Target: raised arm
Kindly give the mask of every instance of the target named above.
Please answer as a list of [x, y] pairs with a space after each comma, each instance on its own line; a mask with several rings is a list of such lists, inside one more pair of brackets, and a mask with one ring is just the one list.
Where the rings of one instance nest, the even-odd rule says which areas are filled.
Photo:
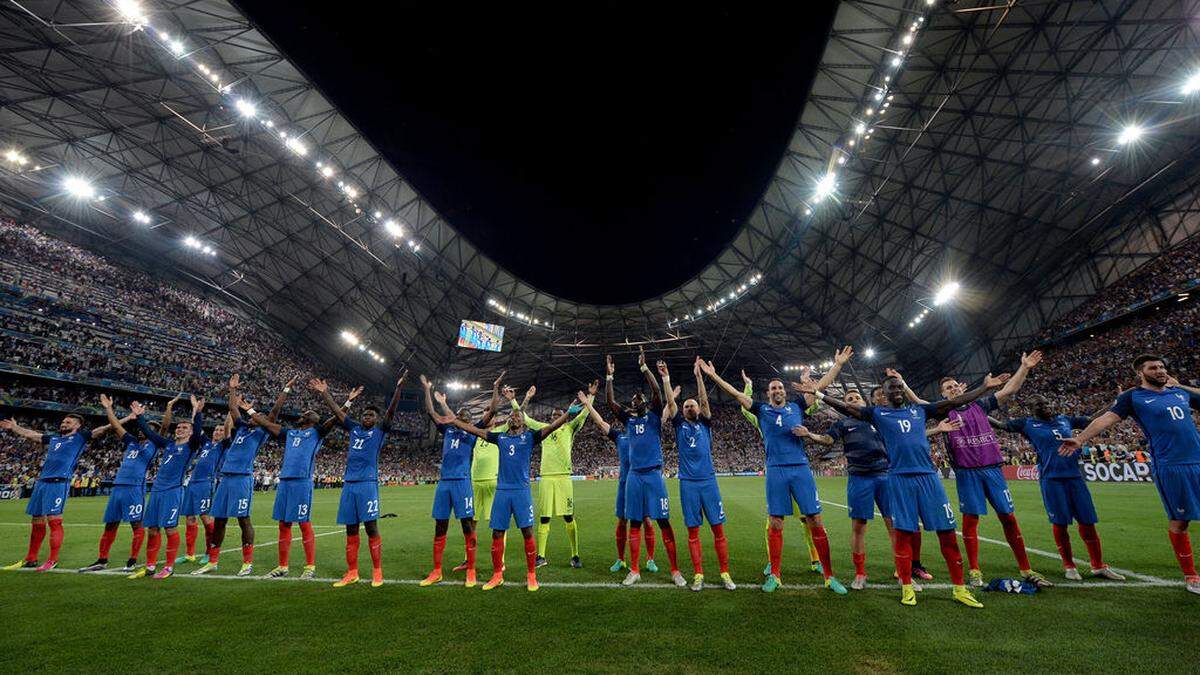
[[796, 436], [802, 438], [806, 438], [822, 445], [831, 446], [835, 443], [831, 435], [814, 433], [805, 426], [800, 425], [792, 428], [792, 433]]
[[584, 405], [590, 417], [599, 428], [606, 437], [611, 429], [611, 425], [605, 421], [601, 415], [596, 411], [590, 398]]
[[668, 420], [674, 418], [678, 410], [676, 396], [672, 388], [669, 372], [667, 365], [664, 360], [658, 360], [656, 364], [657, 371], [662, 379], [662, 388], [666, 395], [665, 407], [662, 412], [663, 417]]
[[1040, 363], [1042, 358], [1042, 352], [1035, 350], [1029, 353], [1022, 353], [1020, 366], [1013, 375], [995, 395], [998, 401], [1002, 402], [1017, 392], [1021, 387], [1026, 379], [1029, 371]]
[[194, 452], [204, 443], [203, 422], [202, 412], [206, 403], [205, 399], [190, 395], [190, 401], [192, 408], [192, 431], [188, 441], [188, 445]]
[[[543, 440], [555, 431], [567, 423], [571, 416], [566, 408], [563, 412], [546, 426], [534, 432], [539, 441]], [[578, 400], [582, 403], [587, 400], [587, 396], [583, 391], [579, 391], [577, 396]]]
[[1082, 448], [1093, 438], [1099, 435], [1122, 419], [1120, 415], [1109, 410], [1094, 419], [1080, 434], [1065, 440], [1061, 443], [1057, 453], [1063, 456], [1070, 456]]
[[273, 437], [278, 438], [283, 427], [269, 416], [256, 411], [250, 415], [251, 420], [256, 424], [263, 428]]
[[479, 425], [485, 429], [489, 428], [494, 417], [498, 410], [502, 383], [507, 370], [502, 370], [498, 377], [493, 381], [492, 397], [486, 410]]
[[158, 425], [157, 430], [160, 435], [164, 435], [169, 432], [170, 426], [173, 421], [173, 412], [174, 406], [180, 399], [178, 395], [167, 402], [164, 413]]
[[425, 408], [427, 413], [432, 420], [440, 417], [435, 411], [432, 396], [432, 384], [424, 374], [420, 374], [419, 379], [424, 391], [424, 396]]
[[145, 419], [145, 409], [143, 405], [136, 401], [131, 403], [131, 410], [137, 418], [136, 422], [138, 426], [148, 439], [157, 447], [162, 448], [170, 444], [171, 440], [154, 431]]
[[[990, 426], [993, 430], [1000, 431], [1008, 431], [1007, 426], [1005, 423], [990, 416], [987, 417]], [[943, 424], [951, 420], [946, 419], [942, 421], [939, 425]]]
[[613, 359], [611, 355], [606, 355], [606, 381], [605, 386], [606, 402], [612, 412], [618, 420], [622, 420], [626, 417], [624, 411], [615, 399], [613, 387], [613, 380], [615, 369]]
[[230, 376], [229, 385], [229, 389], [227, 399], [227, 403], [229, 422], [230, 426], [236, 426], [240, 420], [240, 403], [241, 399], [240, 392], [240, 376], [237, 372]]
[[[337, 424], [342, 424], [346, 417], [346, 413], [336, 402], [330, 393], [326, 382], [322, 379], [314, 378], [309, 381], [308, 385], [311, 390], [318, 392], [323, 401], [337, 419]], [[237, 415], [231, 407], [231, 413], [237, 419]]]
[[697, 399], [700, 406], [700, 411], [703, 416], [707, 418], [711, 418], [711, 408], [707, 393], [706, 387], [700, 367], [700, 359], [698, 355], [693, 365], [693, 371], [696, 382], [697, 390]]
[[905, 398], [909, 401], [916, 404], [923, 405], [929, 402], [919, 397], [909, 386], [901, 374], [896, 370], [888, 367], [885, 371], [886, 376], [898, 379], [902, 386], [904, 391]]
[[109, 427], [114, 430], [118, 438], [124, 437], [126, 431], [121, 421], [116, 416], [113, 410], [113, 402], [112, 398], [102, 393], [99, 400], [107, 418]]
[[699, 363], [700, 370], [711, 379], [723, 390], [732, 397], [740, 404], [742, 408], [749, 410], [753, 404], [752, 398], [741, 391], [738, 390], [718, 375], [713, 364], [710, 362], [701, 360]]
[[18, 425], [14, 419], [4, 419], [0, 421], [0, 429], [7, 430], [23, 438], [40, 441], [43, 437], [43, 432], [32, 430]]
[[[278, 416], [282, 409], [288, 395], [291, 391], [296, 378], [292, 377], [285, 385], [281, 392], [277, 397], [267, 417], [271, 422], [275, 422], [278, 418]], [[272, 432], [272, 435], [276, 435], [277, 432]]]
[[816, 390], [813, 384], [801, 385], [793, 384], [793, 389], [802, 393], [812, 394], [820, 401], [831, 407], [835, 410], [845, 415], [859, 419], [864, 419], [861, 407], [848, 404], [843, 400], [830, 396], [826, 395], [822, 392]]
[[663, 409], [663, 394], [659, 387], [658, 382], [650, 368], [646, 365], [645, 358], [644, 349], [639, 346], [639, 355], [638, 360], [639, 368], [643, 374], [651, 393], [651, 405], [652, 409], [659, 410]]
[[940, 434], [946, 433], [960, 429], [963, 425], [962, 419], [952, 419], [947, 418], [941, 420], [935, 425], [926, 428], [925, 433], [926, 438], [932, 438]]
[[385, 414], [383, 421], [384, 427], [389, 427], [393, 420], [398, 405], [403, 383], [407, 375], [408, 369], [404, 368], [401, 372], [396, 382], [391, 400]]
[[449, 415], [438, 418], [435, 418], [436, 423], [452, 425], [484, 440], [488, 439], [488, 431], [485, 429], [481, 429], [468, 422], [464, 422], [454, 415]]
[[834, 365], [816, 382], [816, 389], [822, 391], [835, 382], [843, 367], [854, 354], [852, 346], [846, 346], [835, 352]]
[[935, 405], [935, 416], [942, 417], [955, 408], [968, 404], [985, 395], [993, 389], [1001, 386], [1011, 377], [1006, 373], [995, 377], [989, 372], [981, 385], [975, 389], [951, 398], [938, 401]]

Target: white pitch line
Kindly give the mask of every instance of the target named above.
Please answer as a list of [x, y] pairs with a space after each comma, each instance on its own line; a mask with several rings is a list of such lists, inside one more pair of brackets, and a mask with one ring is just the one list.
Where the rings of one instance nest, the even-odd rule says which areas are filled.
[[[338, 526], [340, 529], [314, 534], [314, 539], [325, 536], [337, 534], [341, 533], [344, 526]], [[255, 550], [262, 548], [273, 546], [278, 544], [278, 538], [261, 544], [254, 544]], [[235, 547], [220, 550], [222, 553], [241, 552], [241, 546], [240, 544]], [[302, 541], [303, 534], [291, 539], [292, 542]], [[227, 533], [229, 529], [227, 526]]]

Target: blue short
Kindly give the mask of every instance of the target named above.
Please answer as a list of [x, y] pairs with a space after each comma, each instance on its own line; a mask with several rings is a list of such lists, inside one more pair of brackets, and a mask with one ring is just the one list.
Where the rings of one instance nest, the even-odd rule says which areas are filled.
[[627, 475], [621, 475], [618, 480], [618, 486], [615, 503], [614, 512], [615, 517], [619, 519], [626, 519], [626, 511], [625, 507], [626, 493]]
[[665, 483], [658, 468], [643, 472], [632, 471], [628, 474], [625, 492], [625, 507], [626, 517], [629, 521], [640, 522], [648, 518], [657, 520], [669, 518], [669, 501]]
[[498, 488], [495, 494], [489, 519], [489, 527], [494, 530], [505, 530], [509, 527], [510, 518], [515, 521], [518, 528], [532, 527], [535, 520], [533, 503], [531, 493], [528, 487], [522, 488]]
[[822, 510], [814, 479], [810, 467], [805, 463], [796, 465], [768, 466], [766, 470], [766, 496], [768, 515], [776, 517], [793, 515], [793, 499], [800, 510], [801, 514], [806, 516], [820, 514]]
[[314, 487], [312, 479], [300, 478], [281, 479], [277, 484], [272, 519], [283, 522], [309, 522]]
[[62, 514], [67, 500], [70, 484], [68, 480], [56, 481], [45, 481], [38, 479], [35, 484], [26, 509], [26, 514], [32, 516], [57, 516]]
[[891, 474], [889, 484], [893, 525], [895, 529], [908, 532], [917, 532], [923, 523], [925, 531], [937, 531], [954, 530], [956, 526], [954, 513], [939, 476], [933, 473], [920, 474]]
[[710, 525], [724, 524], [726, 516], [716, 476], [702, 480], [693, 480], [683, 479], [679, 480], [680, 488], [680, 503], [686, 527], [700, 527], [706, 519]]
[[1081, 476], [1071, 478], [1042, 478], [1040, 484], [1043, 501], [1050, 522], [1055, 525], [1069, 525], [1073, 520], [1084, 525], [1095, 524], [1098, 520], [1093, 501], [1085, 481]]
[[997, 514], [1008, 514], [1014, 512], [1014, 504], [1000, 465], [980, 468], [955, 469], [956, 485], [962, 514], [987, 515], [987, 506], [989, 502]]
[[213, 483], [210, 479], [190, 482], [185, 488], [183, 505], [181, 512], [183, 516], [196, 516], [209, 514], [212, 506], [213, 492]]
[[128, 522], [140, 522], [143, 518], [143, 512], [145, 505], [145, 490], [144, 485], [114, 485], [112, 491], [107, 502], [104, 514], [103, 522], [107, 523]]
[[472, 482], [468, 479], [440, 479], [435, 490], [431, 516], [436, 520], [450, 520], [452, 510], [457, 520], [475, 519], [474, 499]]
[[890, 483], [888, 473], [870, 475], [849, 475], [847, 486], [847, 498], [850, 518], [860, 520], [873, 520], [876, 505], [880, 513], [884, 518], [892, 516], [889, 487]]
[[1169, 519], [1186, 521], [1200, 520], [1200, 465], [1155, 465], [1153, 475], [1156, 488]]
[[253, 494], [253, 475], [222, 475], [214, 496], [210, 514], [215, 518], [232, 518], [249, 517]]
[[145, 526], [153, 528], [177, 528], [183, 497], [184, 487], [177, 487], [164, 490], [155, 490], [150, 493], [150, 498], [147, 505], [144, 522]]
[[380, 506], [378, 486], [377, 481], [352, 481], [344, 484], [341, 494], [336, 522], [341, 525], [353, 525], [364, 522], [376, 521], [380, 515]]

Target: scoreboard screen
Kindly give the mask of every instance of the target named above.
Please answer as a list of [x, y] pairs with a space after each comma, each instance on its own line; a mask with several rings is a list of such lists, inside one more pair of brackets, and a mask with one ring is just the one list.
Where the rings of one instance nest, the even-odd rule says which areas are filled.
[[467, 320], [461, 320], [457, 343], [457, 346], [472, 349], [496, 352], [501, 352], [503, 342], [504, 326], [477, 321]]

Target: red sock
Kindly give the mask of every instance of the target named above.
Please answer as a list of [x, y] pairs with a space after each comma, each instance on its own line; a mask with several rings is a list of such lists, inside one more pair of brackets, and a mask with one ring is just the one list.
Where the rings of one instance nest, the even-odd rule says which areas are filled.
[[678, 572], [677, 556], [676, 545], [672, 528], [669, 524], [660, 526], [660, 531], [664, 546], [667, 552], [671, 574]]
[[36, 561], [39, 555], [40, 547], [47, 531], [47, 524], [42, 520], [41, 522], [33, 522], [31, 526], [30, 543], [25, 561]]
[[191, 558], [195, 553], [195, 545], [198, 535], [198, 524], [194, 522], [187, 522], [185, 528], [185, 533], [186, 555]]
[[813, 542], [817, 550], [822, 564], [824, 577], [828, 579], [834, 575], [832, 567], [830, 550], [826, 531], [823, 526], [811, 526], [810, 530], [812, 534]]
[[858, 553], [852, 552], [852, 559], [855, 569], [855, 576], [866, 576], [865, 567], [866, 553]]
[[107, 560], [110, 553], [111, 547], [115, 540], [117, 535], [117, 529], [109, 530], [106, 529], [101, 535], [99, 547], [99, 558], [103, 560]]
[[768, 548], [771, 574], [781, 579], [781, 557], [783, 546], [783, 530], [772, 527], [768, 529]]
[[156, 566], [161, 542], [161, 530], [154, 529], [150, 532], [146, 547], [146, 567], [152, 567]]
[[476, 567], [477, 535], [475, 530], [465, 535], [465, 556], [468, 570], [474, 571]]
[[289, 567], [292, 532], [290, 524], [280, 521], [278, 524], [278, 553], [279, 567]]
[[921, 557], [922, 535], [921, 531], [917, 529], [917, 531], [909, 533], [911, 544], [911, 554], [913, 565], [916, 566], [920, 565]]
[[655, 555], [656, 542], [655, 537], [655, 530], [652, 522], [648, 521], [644, 523], [643, 532], [644, 530], [646, 557], [647, 560], [652, 560]]
[[307, 566], [315, 566], [315, 536], [313, 528], [310, 521], [305, 521], [300, 523], [300, 527], [302, 535], [302, 545], [304, 552]]
[[687, 527], [688, 537], [688, 545], [690, 556], [692, 560], [695, 574], [702, 574], [702, 550], [699, 535], [699, 527]]
[[243, 564], [252, 564], [253, 560], [253, 555], [254, 545], [252, 544], [243, 544], [241, 549], [243, 560]]
[[905, 585], [912, 585], [912, 547], [913, 533], [900, 530], [894, 530], [894, 556], [896, 571], [901, 583]]
[[1103, 561], [1100, 539], [1094, 524], [1081, 524], [1077, 524], [1078, 531], [1087, 548], [1090, 560], [1090, 567], [1095, 570], [1103, 569], [1105, 565]]
[[346, 540], [345, 554], [348, 573], [358, 573], [358, 559], [360, 536], [356, 534], [354, 535], [347, 535]]
[[728, 543], [723, 530], [723, 524], [716, 524], [711, 526], [714, 539], [713, 542], [716, 552], [721, 573], [725, 575], [729, 571], [728, 548]]
[[177, 530], [172, 530], [167, 533], [166, 558], [164, 564], [168, 567], [174, 566], [173, 565], [179, 549], [180, 537]]
[[49, 518], [49, 541], [50, 551], [48, 561], [57, 561], [59, 553], [64, 537], [64, 532], [61, 518], [57, 517]]
[[1018, 522], [1013, 513], [1007, 514], [996, 514], [1004, 530], [1005, 536], [1013, 552], [1020, 571], [1025, 572], [1032, 568], [1027, 555], [1023, 538]]
[[1181, 570], [1185, 577], [1193, 577], [1197, 575], [1192, 554], [1192, 550], [1190, 538], [1188, 532], [1176, 532], [1168, 531], [1169, 537]]
[[627, 539], [627, 528], [626, 521], [618, 520], [615, 532], [615, 537], [618, 560], [625, 560], [625, 551]]
[[536, 569], [537, 547], [536, 540], [532, 535], [524, 539], [525, 554], [527, 561], [527, 568], [528, 574], [534, 574]]
[[381, 572], [381, 536], [378, 535], [368, 537], [370, 557], [372, 561], [373, 571], [377, 572]]
[[641, 528], [635, 525], [631, 525], [630, 530], [630, 534], [628, 542], [629, 546], [629, 567], [632, 573], [640, 573], [640, 553], [642, 541], [641, 534]]
[[433, 540], [433, 569], [436, 573], [441, 571], [444, 551], [446, 542], [446, 538], [445, 534], [440, 536], [435, 536]]
[[964, 514], [962, 532], [963, 542], [966, 552], [969, 569], [976, 570], [980, 569], [979, 564], [979, 543], [977, 531], [979, 520], [979, 515]]
[[964, 573], [961, 555], [953, 529], [937, 532], [942, 554], [947, 564], [948, 570], [953, 585], [964, 585]]
[[1072, 546], [1068, 529], [1065, 525], [1052, 524], [1053, 537], [1065, 569], [1075, 569], [1076, 565], [1073, 558]]
[[136, 560], [140, 553], [145, 536], [145, 528], [139, 526], [134, 528], [133, 528], [131, 541], [130, 558]]
[[212, 537], [214, 529], [214, 523], [211, 521], [206, 521], [202, 519], [203, 526], [205, 531], [205, 551], [210, 552], [212, 545]]
[[504, 567], [504, 537], [493, 537], [492, 541], [491, 550], [493, 569], [493, 575], [501, 575]]

